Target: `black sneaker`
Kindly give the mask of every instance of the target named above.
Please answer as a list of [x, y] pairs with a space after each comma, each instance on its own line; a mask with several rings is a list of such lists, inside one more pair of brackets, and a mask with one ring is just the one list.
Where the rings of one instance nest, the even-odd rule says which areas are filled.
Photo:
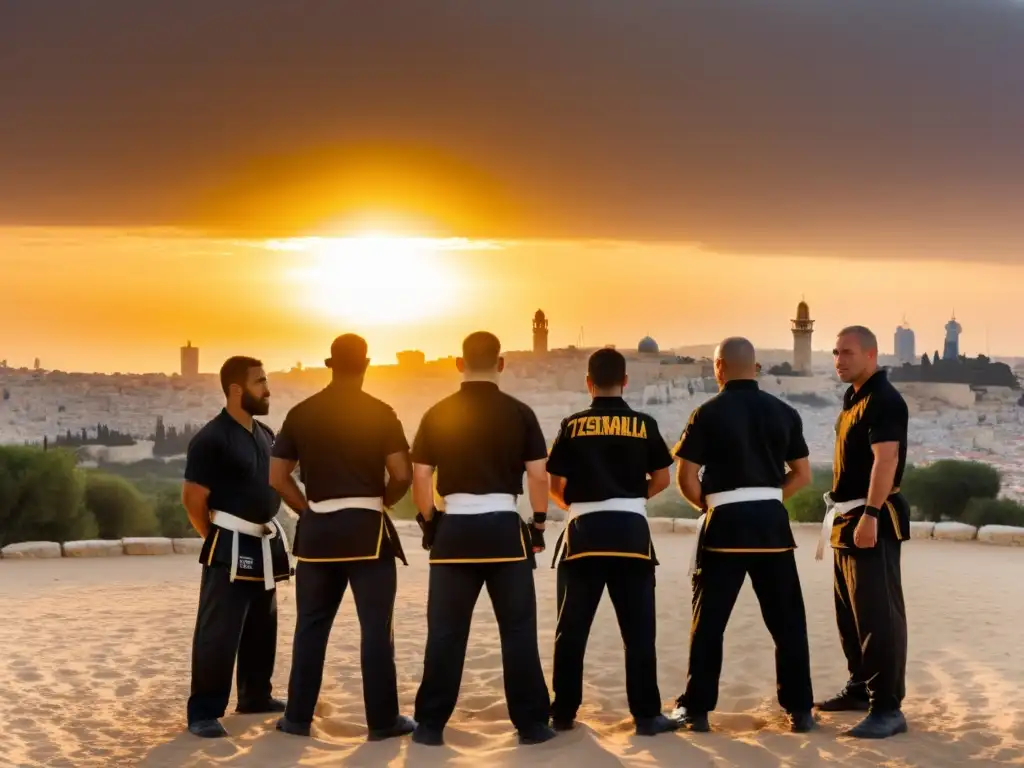
[[848, 683], [847, 686], [835, 696], [814, 705], [819, 711], [832, 712], [857, 711], [869, 711], [870, 703], [866, 689], [862, 686], [854, 686]]
[[203, 738], [221, 738], [229, 736], [227, 732], [218, 720], [212, 719], [193, 722], [188, 725], [188, 731], [194, 735]]
[[412, 736], [412, 742], [426, 746], [444, 746], [443, 729], [435, 728], [419, 723], [415, 727]]
[[311, 735], [311, 724], [304, 724], [291, 722], [286, 717], [282, 717], [277, 722], [275, 728], [279, 731], [295, 736], [308, 737]]
[[399, 737], [412, 733], [416, 730], [417, 724], [412, 718], [403, 715], [399, 715], [393, 725], [388, 728], [369, 730], [368, 741], [380, 741], [392, 738]]
[[908, 726], [902, 711], [897, 710], [886, 712], [870, 712], [866, 718], [845, 734], [854, 738], [873, 739], [882, 739], [907, 732]]
[[537, 723], [519, 730], [518, 733], [520, 745], [537, 745], [548, 741], [556, 737], [556, 732], [546, 723]]
[[795, 712], [790, 714], [791, 724], [791, 731], [794, 733], [806, 733], [814, 730], [817, 726], [816, 722], [811, 711], [803, 711], [801, 712]]
[[271, 698], [263, 702], [256, 704], [245, 704], [239, 703], [235, 711], [236, 714], [257, 714], [282, 713], [286, 711], [286, 703], [278, 699]]
[[673, 732], [683, 726], [682, 720], [669, 718], [662, 714], [649, 718], [635, 718], [635, 734], [642, 736], [655, 736], [659, 734]]
[[683, 707], [676, 707], [668, 718], [679, 722], [681, 726], [695, 732], [706, 733], [711, 731], [707, 713], [692, 712]]

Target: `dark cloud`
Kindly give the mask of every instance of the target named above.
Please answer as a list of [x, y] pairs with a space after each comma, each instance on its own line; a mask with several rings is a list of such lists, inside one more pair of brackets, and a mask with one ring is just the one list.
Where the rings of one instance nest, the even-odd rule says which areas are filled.
[[181, 225], [232, 233], [281, 234], [368, 211], [392, 211], [413, 227], [432, 223], [462, 236], [569, 237], [682, 240], [742, 251], [1015, 260], [1024, 254], [1024, 6], [1011, 0], [744, 0], [376, 0], [216, 0], [114, 1], [0, 0], [0, 219], [7, 223]]

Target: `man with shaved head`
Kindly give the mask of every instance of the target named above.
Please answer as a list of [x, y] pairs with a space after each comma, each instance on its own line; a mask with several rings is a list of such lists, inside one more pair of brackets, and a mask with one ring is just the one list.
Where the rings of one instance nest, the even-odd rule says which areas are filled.
[[767, 627], [774, 640], [779, 704], [789, 713], [793, 732], [813, 730], [811, 677], [805, 611], [795, 557], [795, 545], [783, 501], [809, 482], [811, 474], [801, 420], [794, 408], [758, 388], [755, 349], [747, 339], [733, 336], [722, 341], [715, 351], [714, 368], [721, 392], [694, 410], [673, 453], [677, 461], [677, 482], [683, 497], [702, 512], [691, 568], [693, 589], [690, 655], [687, 686], [673, 715], [695, 731], [710, 731], [708, 715], [716, 707], [726, 625], [745, 578], [749, 574]]
[[862, 326], [849, 326], [839, 332], [833, 352], [836, 371], [840, 380], [849, 385], [836, 426], [832, 490], [825, 496], [827, 510], [817, 557], [822, 558], [825, 542], [830, 540], [834, 551], [835, 602], [842, 647], [848, 663], [849, 681], [839, 694], [817, 705], [823, 711], [868, 711], [866, 718], [848, 733], [858, 738], [885, 738], [908, 730], [900, 705], [905, 693], [907, 627], [900, 567], [901, 542], [909, 538], [909, 505], [899, 492], [906, 461], [909, 412], [906, 403], [877, 362], [877, 341], [872, 331]]

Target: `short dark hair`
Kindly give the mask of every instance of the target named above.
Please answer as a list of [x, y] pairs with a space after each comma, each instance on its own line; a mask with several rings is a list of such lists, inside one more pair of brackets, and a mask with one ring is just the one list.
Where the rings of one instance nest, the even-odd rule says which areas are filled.
[[877, 339], [874, 333], [865, 326], [855, 325], [843, 328], [837, 335], [837, 338], [846, 335], [852, 335], [856, 336], [862, 349], [869, 351], [873, 350], [877, 352], [878, 346]]
[[220, 368], [220, 381], [223, 392], [227, 397], [231, 385], [236, 384], [244, 388], [247, 383], [250, 369], [264, 366], [262, 361], [252, 357], [244, 356], [234, 356], [227, 359]]
[[594, 352], [589, 359], [588, 366], [588, 373], [595, 387], [603, 389], [624, 385], [626, 376], [626, 359], [619, 351], [609, 348], [604, 348]]
[[343, 374], [361, 374], [366, 370], [368, 346], [364, 338], [352, 333], [338, 336], [331, 345], [331, 356], [327, 362], [328, 366], [336, 373]]
[[464, 339], [462, 346], [462, 355], [466, 368], [471, 371], [485, 371], [493, 369], [498, 365], [501, 349], [500, 341], [494, 334], [482, 331], [472, 333]]

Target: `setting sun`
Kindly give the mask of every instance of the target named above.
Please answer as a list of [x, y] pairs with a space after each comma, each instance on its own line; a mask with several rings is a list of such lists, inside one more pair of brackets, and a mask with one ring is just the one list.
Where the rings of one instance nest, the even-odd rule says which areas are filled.
[[362, 325], [402, 324], [430, 318], [444, 313], [463, 288], [461, 277], [444, 255], [443, 251], [473, 248], [467, 241], [377, 236], [340, 238], [300, 238], [267, 243], [271, 250], [301, 252], [306, 258], [287, 272], [296, 284], [299, 303], [328, 320], [342, 320]]

